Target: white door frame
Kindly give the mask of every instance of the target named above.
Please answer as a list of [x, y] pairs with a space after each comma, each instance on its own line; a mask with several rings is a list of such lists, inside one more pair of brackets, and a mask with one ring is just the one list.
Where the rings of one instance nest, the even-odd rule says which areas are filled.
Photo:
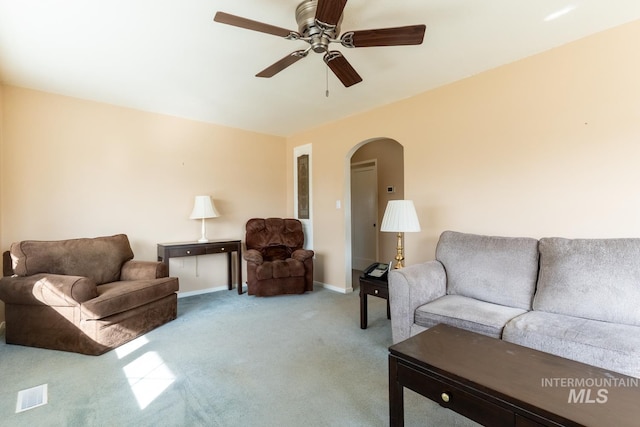
[[364, 145], [370, 142], [381, 139], [377, 137], [360, 142], [350, 149], [345, 157], [344, 164], [344, 213], [344, 246], [345, 250], [344, 254], [345, 260], [345, 292], [353, 292], [352, 274], [352, 264], [351, 255], [352, 255], [351, 228], [351, 159], [357, 150]]

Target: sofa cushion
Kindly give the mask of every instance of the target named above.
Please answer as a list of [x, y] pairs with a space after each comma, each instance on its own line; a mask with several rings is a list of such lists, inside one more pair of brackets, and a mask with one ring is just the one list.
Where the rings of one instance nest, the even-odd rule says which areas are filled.
[[92, 299], [82, 304], [81, 307], [83, 319], [100, 319], [130, 310], [160, 299], [178, 291], [178, 279], [174, 277], [167, 277], [165, 278], [130, 281], [114, 282], [98, 286], [98, 297]]
[[447, 294], [460, 295], [506, 306], [519, 308], [527, 310], [531, 309], [538, 271], [538, 240], [531, 238], [498, 237], [469, 234], [450, 231], [444, 231], [440, 237], [436, 251], [436, 259], [444, 265], [447, 275]]
[[640, 239], [582, 239], [544, 238], [540, 241], [540, 273], [533, 308], [537, 310], [596, 320], [640, 326]]
[[494, 304], [458, 295], [446, 295], [419, 307], [415, 313], [415, 323], [420, 326], [428, 328], [440, 323], [446, 324], [500, 339], [505, 324], [515, 317], [523, 314], [527, 310]]
[[509, 322], [505, 327], [502, 338], [507, 341], [613, 371], [640, 378], [640, 327], [580, 318], [545, 312], [533, 311], [517, 317]]
[[23, 241], [12, 244], [10, 249], [14, 272], [17, 276], [27, 276], [39, 273], [51, 273], [56, 274], [87, 277], [98, 285], [119, 280], [121, 268], [124, 262], [134, 257], [127, 236], [122, 234], [112, 236], [93, 238], [85, 238], [57, 241]]

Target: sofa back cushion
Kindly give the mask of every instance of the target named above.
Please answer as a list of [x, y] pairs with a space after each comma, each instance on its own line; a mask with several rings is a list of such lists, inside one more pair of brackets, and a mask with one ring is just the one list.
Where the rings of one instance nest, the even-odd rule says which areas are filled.
[[640, 326], [640, 239], [582, 239], [544, 238], [540, 241], [540, 272], [533, 307], [537, 310], [596, 320]]
[[460, 295], [506, 306], [530, 310], [535, 290], [538, 270], [538, 241], [532, 238], [500, 237], [486, 236], [446, 231], [440, 237], [436, 251], [436, 259], [443, 264], [447, 275], [447, 294]]
[[120, 234], [112, 236], [93, 238], [86, 238], [56, 241], [25, 241], [14, 243], [10, 249], [14, 273], [19, 276], [27, 276], [39, 273], [46, 273], [87, 277], [92, 280], [98, 285], [119, 280], [122, 265], [134, 256], [126, 235]]

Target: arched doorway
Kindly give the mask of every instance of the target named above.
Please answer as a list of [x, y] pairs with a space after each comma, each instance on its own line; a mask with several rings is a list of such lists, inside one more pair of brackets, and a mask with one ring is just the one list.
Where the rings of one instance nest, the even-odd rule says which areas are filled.
[[[390, 233], [379, 233], [379, 226], [388, 200], [404, 199], [404, 151], [402, 145], [390, 138], [373, 138], [355, 145], [346, 155], [345, 188], [345, 267], [345, 280], [347, 291], [353, 291], [353, 283], [369, 256], [378, 257], [373, 261], [389, 262], [395, 255], [396, 238]], [[353, 252], [362, 249], [362, 245], [372, 245], [376, 245], [365, 256]], [[359, 191], [368, 192], [364, 195], [352, 193]], [[363, 236], [358, 233], [372, 233], [368, 236]], [[373, 196], [375, 203], [370, 203]], [[375, 177], [375, 182], [371, 183], [373, 177]]]

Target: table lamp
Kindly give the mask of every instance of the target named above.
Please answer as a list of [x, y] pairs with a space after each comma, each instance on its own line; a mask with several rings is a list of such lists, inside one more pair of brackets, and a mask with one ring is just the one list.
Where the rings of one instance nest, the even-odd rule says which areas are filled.
[[393, 269], [399, 269], [404, 267], [403, 244], [403, 232], [418, 232], [421, 230], [414, 204], [412, 200], [392, 200], [387, 203], [380, 230], [384, 232], [397, 232], [397, 254], [395, 258], [396, 262]]
[[190, 216], [190, 219], [201, 219], [202, 223], [201, 227], [201, 231], [202, 235], [198, 242], [205, 243], [209, 241], [206, 236], [206, 232], [205, 219], [210, 218], [218, 217], [219, 215], [212, 201], [210, 196], [206, 195], [201, 195], [199, 196], [195, 196], [195, 200], [193, 210]]

